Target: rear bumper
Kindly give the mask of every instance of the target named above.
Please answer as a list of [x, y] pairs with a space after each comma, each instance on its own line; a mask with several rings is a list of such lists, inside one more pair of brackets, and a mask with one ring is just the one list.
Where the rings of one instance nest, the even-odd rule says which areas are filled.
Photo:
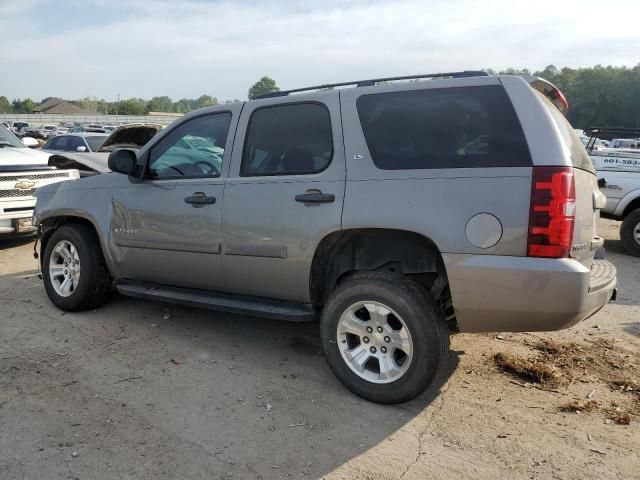
[[567, 328], [592, 315], [602, 308], [614, 296], [616, 284], [616, 268], [607, 260], [595, 260], [590, 270], [574, 259], [551, 259], [481, 255], [447, 254], [444, 256], [453, 303], [460, 332], [519, 331], [547, 331]]

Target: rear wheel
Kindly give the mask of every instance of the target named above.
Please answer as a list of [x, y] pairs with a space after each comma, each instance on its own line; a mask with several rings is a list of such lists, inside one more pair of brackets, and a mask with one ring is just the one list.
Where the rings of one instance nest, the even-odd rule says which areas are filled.
[[448, 354], [449, 342], [448, 331], [440, 310], [420, 285], [408, 278], [394, 273], [382, 272], [368, 272], [357, 274], [340, 284], [331, 296], [323, 311], [321, 323], [321, 335], [324, 352], [330, 366], [339, 379], [356, 394], [371, 401], [390, 404], [408, 401], [423, 392], [435, 379], [445, 358]]
[[112, 280], [105, 263], [98, 240], [93, 230], [88, 226], [80, 224], [70, 224], [58, 228], [47, 241], [42, 260], [43, 279], [47, 295], [54, 304], [65, 311], [76, 311], [94, 308], [103, 303], [108, 297], [111, 291]]
[[627, 215], [623, 221], [620, 230], [620, 236], [624, 245], [629, 252], [636, 256], [640, 256], [640, 209], [636, 209]]

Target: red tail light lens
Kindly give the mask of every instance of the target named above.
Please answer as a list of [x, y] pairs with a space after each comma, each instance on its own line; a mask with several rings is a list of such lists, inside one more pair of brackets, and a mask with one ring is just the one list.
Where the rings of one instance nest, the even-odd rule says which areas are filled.
[[575, 184], [573, 171], [572, 167], [534, 167], [532, 184], [528, 238], [528, 256], [533, 257], [564, 258], [568, 257], [571, 249], [575, 222]]

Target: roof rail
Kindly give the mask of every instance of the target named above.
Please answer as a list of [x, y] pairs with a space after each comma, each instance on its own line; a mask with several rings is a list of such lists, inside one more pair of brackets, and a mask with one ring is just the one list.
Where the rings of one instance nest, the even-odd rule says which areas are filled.
[[270, 92], [255, 97], [254, 99], [260, 99], [285, 96], [294, 93], [316, 90], [320, 90], [338, 87], [353, 85], [360, 87], [374, 86], [378, 83], [400, 80], [405, 80], [429, 78], [440, 78], [444, 77], [453, 78], [462, 78], [482, 76], [489, 76], [488, 72], [480, 71], [459, 71], [457, 72], [450, 72], [427, 74], [422, 74], [405, 76], [391, 77], [363, 80], [321, 85], [317, 86]]

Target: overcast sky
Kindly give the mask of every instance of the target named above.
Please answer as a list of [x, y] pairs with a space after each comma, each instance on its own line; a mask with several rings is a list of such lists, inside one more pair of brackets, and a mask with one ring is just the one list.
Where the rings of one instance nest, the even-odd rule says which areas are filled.
[[0, 94], [12, 99], [30, 97], [37, 101], [47, 96], [74, 98], [89, 96], [108, 99], [168, 95], [175, 100], [209, 94], [221, 100], [246, 97], [248, 87], [264, 75], [272, 76], [282, 89], [363, 78], [453, 70], [508, 67], [536, 69], [549, 65], [578, 67], [598, 64], [633, 65], [640, 63], [640, 0], [539, 0], [535, 2], [516, 0], [349, 1], [337, 0], [301, 1], [111, 0], [0, 0]]

